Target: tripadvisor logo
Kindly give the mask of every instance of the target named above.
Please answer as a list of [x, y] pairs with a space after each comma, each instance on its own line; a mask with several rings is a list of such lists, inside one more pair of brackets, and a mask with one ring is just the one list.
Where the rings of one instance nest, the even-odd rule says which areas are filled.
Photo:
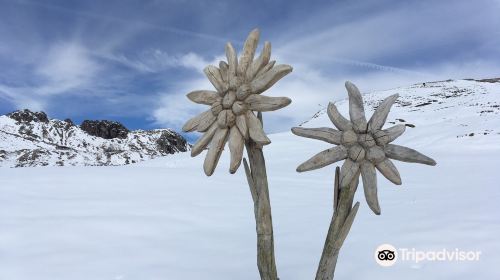
[[385, 244], [378, 246], [376, 250], [375, 251], [375, 255], [374, 257], [376, 262], [380, 265], [386, 267], [391, 266], [395, 264], [398, 258], [398, 256], [397, 251], [395, 247], [389, 244]]
[[452, 250], [446, 249], [424, 251], [413, 248], [401, 248], [397, 249], [392, 245], [388, 244], [384, 244], [377, 247], [374, 253], [374, 258], [377, 263], [382, 266], [387, 267], [394, 265], [398, 260], [418, 263], [424, 261], [446, 261], [450, 262], [473, 261], [479, 261], [481, 253], [481, 251], [466, 251], [456, 248]]

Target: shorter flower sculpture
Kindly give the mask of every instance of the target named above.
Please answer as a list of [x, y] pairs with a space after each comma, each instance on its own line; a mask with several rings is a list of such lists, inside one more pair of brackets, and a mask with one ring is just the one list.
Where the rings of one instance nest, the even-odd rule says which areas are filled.
[[275, 61], [270, 61], [271, 51], [271, 46], [270, 42], [265, 42], [262, 52], [258, 58], [254, 60], [254, 56], [259, 38], [259, 29], [254, 29], [249, 35], [244, 45], [243, 53], [238, 61], [236, 52], [231, 43], [227, 43], [225, 49], [228, 63], [221, 61], [218, 68], [214, 66], [205, 67], [204, 72], [217, 91], [201, 90], [191, 92], [187, 96], [192, 102], [211, 106], [210, 109], [191, 119], [182, 127], [185, 132], [196, 131], [205, 133], [193, 146], [190, 154], [194, 157], [199, 154], [209, 145], [209, 149], [204, 164], [204, 170], [207, 176], [212, 176], [226, 142], [228, 141], [231, 156], [230, 167], [230, 173], [235, 173], [242, 161], [244, 144], [249, 139], [260, 145], [266, 145], [271, 142], [264, 132], [261, 121], [257, 118], [253, 111], [261, 112], [272, 111], [282, 108], [290, 104], [291, 100], [286, 97], [268, 97], [261, 94], [283, 77], [292, 71], [292, 67], [288, 65], [275, 65]]
[[398, 94], [391, 95], [382, 101], [368, 122], [365, 115], [362, 96], [355, 85], [348, 81], [345, 84], [349, 98], [349, 109], [350, 121], [341, 115], [333, 103], [328, 104], [327, 113], [332, 122], [338, 130], [330, 128], [308, 128], [296, 127], [292, 128], [292, 132], [299, 136], [321, 140], [338, 146], [322, 151], [303, 163], [297, 168], [298, 172], [314, 170], [345, 159], [340, 171], [340, 188], [346, 187], [361, 174], [366, 200], [369, 206], [375, 214], [380, 215], [380, 209], [377, 194], [376, 168], [388, 179], [396, 185], [402, 184], [400, 174], [390, 159], [408, 162], [436, 165], [434, 160], [412, 149], [398, 145], [390, 144], [405, 131], [405, 125], [400, 124], [386, 129], [382, 129], [391, 107], [398, 98]]

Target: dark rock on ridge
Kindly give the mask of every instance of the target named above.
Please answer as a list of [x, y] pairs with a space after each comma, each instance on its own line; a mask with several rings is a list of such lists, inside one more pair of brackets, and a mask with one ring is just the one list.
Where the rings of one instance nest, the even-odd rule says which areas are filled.
[[33, 112], [27, 109], [23, 109], [25, 110], [20, 110], [7, 114], [7, 116], [21, 123], [38, 122], [48, 123], [50, 121], [49, 120], [45, 112]]
[[90, 135], [100, 137], [106, 139], [111, 139], [118, 138], [123, 139], [127, 138], [129, 131], [124, 125], [120, 123], [115, 121], [101, 120], [84, 120], [80, 126], [81, 129], [86, 132]]
[[173, 154], [177, 152], [186, 152], [188, 147], [187, 142], [181, 135], [175, 132], [170, 132], [164, 131], [156, 142], [157, 146], [157, 149], [163, 154]]

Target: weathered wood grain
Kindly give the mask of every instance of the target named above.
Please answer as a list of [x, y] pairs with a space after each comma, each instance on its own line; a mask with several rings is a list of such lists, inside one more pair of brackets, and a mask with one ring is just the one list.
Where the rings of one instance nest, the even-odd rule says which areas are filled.
[[222, 100], [218, 93], [214, 91], [204, 90], [196, 90], [198, 91], [193, 91], [187, 94], [188, 99], [189, 99], [194, 102], [200, 104], [211, 105], [217, 101], [218, 101]]
[[250, 83], [252, 93], [259, 94], [270, 88], [273, 85], [279, 80], [291, 72], [292, 72], [293, 68], [289, 65], [282, 64], [274, 67], [267, 72], [256, 78]]
[[271, 210], [265, 161], [262, 150], [258, 143], [256, 143], [250, 140], [246, 144], [247, 152], [250, 163], [251, 175], [255, 188], [256, 197], [257, 197], [254, 207], [256, 220], [257, 242], [257, 262], [261, 280], [278, 280], [275, 260], [273, 231]]
[[384, 99], [381, 103], [377, 108], [371, 118], [369, 122], [370, 130], [378, 130], [382, 128], [382, 127], [386, 121], [387, 117], [392, 106], [396, 100], [399, 96], [398, 94], [394, 94]]
[[347, 156], [347, 149], [342, 146], [337, 146], [332, 148], [322, 151], [318, 153], [303, 163], [298, 166], [296, 170], [298, 172], [303, 172], [317, 169], [321, 168], [338, 161], [345, 159]]
[[342, 133], [341, 132], [331, 128], [326, 127], [312, 128], [294, 127], [290, 130], [296, 135], [308, 138], [320, 140], [329, 143], [337, 145], [341, 144]]
[[239, 60], [237, 72], [239, 76], [244, 77], [246, 76], [246, 73], [249, 66], [252, 63], [255, 53], [259, 39], [260, 33], [258, 29], [255, 29], [250, 32], [244, 44], [243, 51], [241, 55]]
[[222, 129], [218, 128], [215, 133], [213, 137], [207, 154], [205, 158], [204, 165], [204, 171], [207, 176], [211, 176], [213, 173], [218, 162], [224, 146], [226, 142], [228, 133], [228, 129], [226, 128]]
[[388, 138], [387, 142], [389, 143], [393, 141], [403, 134], [405, 131], [406, 127], [407, 126], [403, 124], [400, 124], [393, 126], [384, 130]]
[[250, 110], [262, 112], [271, 111], [277, 110], [287, 106], [291, 103], [291, 99], [287, 97], [271, 97], [263, 95], [251, 94], [245, 100], [246, 104], [248, 105]]
[[215, 122], [209, 129], [209, 130], [204, 133], [191, 148], [191, 156], [194, 157], [198, 155], [208, 146], [214, 135], [218, 126]]
[[318, 280], [333, 280], [336, 264], [341, 247], [347, 236], [355, 217], [359, 206], [359, 201], [354, 208], [352, 207], [354, 196], [359, 182], [358, 178], [360, 173], [357, 173], [354, 180], [350, 182], [348, 187], [344, 188], [340, 188], [340, 172], [337, 167], [335, 174], [335, 181], [336, 187], [339, 191], [337, 205], [333, 214], [323, 249], [322, 255], [318, 267], [315, 279]]
[[252, 111], [247, 111], [245, 115], [246, 117], [246, 123], [248, 127], [249, 132], [249, 136], [252, 140], [261, 145], [266, 145], [271, 143], [271, 141], [264, 133], [262, 125], [258, 118], [254, 115]]
[[237, 80], [235, 79], [237, 75], [238, 62], [237, 55], [236, 51], [230, 42], [226, 43], [225, 51], [229, 67], [228, 68], [228, 75], [229, 87], [234, 90], [237, 86]]
[[415, 163], [419, 163], [433, 166], [437, 164], [432, 158], [428, 157], [413, 149], [407, 147], [391, 144], [387, 144], [384, 150], [386, 154], [389, 158], [394, 159], [405, 162]]
[[352, 182], [359, 170], [359, 163], [357, 163], [348, 158], [344, 161], [344, 162], [341, 168], [340, 175], [340, 188], [344, 188], [346, 187]]
[[216, 67], [212, 65], [206, 66], [203, 70], [207, 77], [214, 87], [219, 93], [222, 93], [226, 91], [226, 83], [223, 81], [219, 68]]
[[273, 60], [269, 62], [257, 72], [256, 77], [259, 77], [264, 74], [271, 70], [274, 66], [276, 62], [277, 61]]
[[230, 130], [228, 143], [231, 157], [230, 160], [230, 169], [229, 169], [231, 174], [234, 174], [240, 165], [242, 160], [243, 154], [244, 145], [244, 141], [243, 137], [236, 126], [233, 126]]
[[268, 64], [271, 56], [271, 46], [270, 42], [265, 41], [263, 49], [259, 57], [255, 60], [253, 62], [250, 66], [247, 71], [246, 77], [246, 81], [251, 81], [264, 66]]
[[348, 120], [340, 114], [337, 108], [334, 103], [330, 102], [327, 109], [327, 114], [331, 121], [339, 130], [344, 131], [350, 130], [352, 129], [352, 125], [349, 120]]
[[376, 215], [380, 215], [381, 212], [378, 199], [377, 190], [377, 182], [376, 171], [375, 167], [372, 163], [368, 161], [364, 161], [361, 165], [361, 174], [363, 185], [365, 197], [368, 204], [370, 208]]
[[361, 94], [359, 90], [352, 82], [346, 81], [345, 86], [348, 92], [349, 100], [349, 111], [351, 123], [353, 124], [353, 129], [357, 132], [363, 132], [367, 130], [367, 122], [364, 109], [363, 100]]
[[401, 185], [402, 183], [400, 175], [397, 169], [392, 162], [387, 158], [382, 161], [376, 164], [376, 167], [388, 180], [397, 185]]

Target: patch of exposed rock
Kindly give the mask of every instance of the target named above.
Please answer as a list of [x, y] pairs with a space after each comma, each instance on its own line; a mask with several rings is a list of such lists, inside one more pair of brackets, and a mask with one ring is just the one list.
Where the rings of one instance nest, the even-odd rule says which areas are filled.
[[111, 139], [118, 138], [123, 139], [127, 138], [129, 131], [124, 125], [120, 123], [115, 121], [103, 120], [84, 120], [80, 126], [81, 129], [86, 132], [90, 135], [95, 136], [106, 139]]

